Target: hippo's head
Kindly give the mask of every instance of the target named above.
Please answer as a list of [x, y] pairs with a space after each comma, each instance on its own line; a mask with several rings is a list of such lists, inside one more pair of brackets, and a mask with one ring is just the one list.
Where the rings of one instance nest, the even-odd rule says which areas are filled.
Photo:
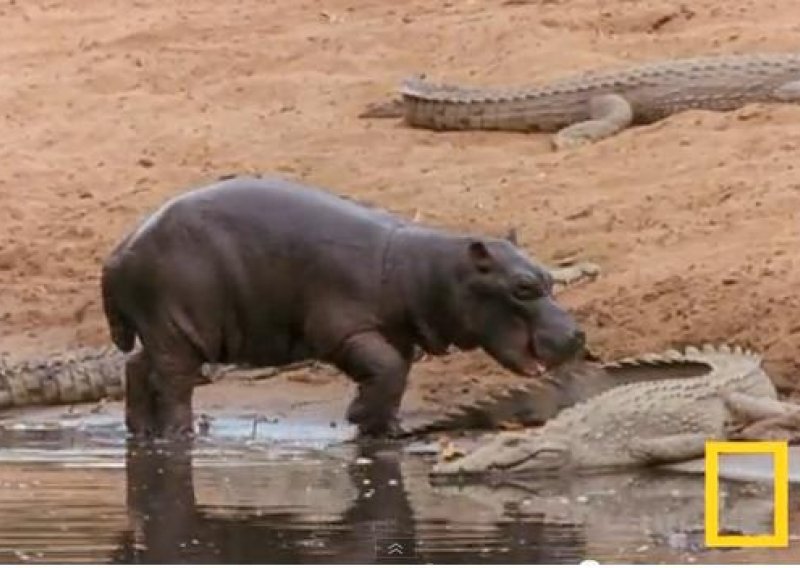
[[538, 374], [545, 368], [553, 367], [577, 356], [584, 348], [585, 336], [568, 312], [557, 304], [552, 295], [553, 282], [548, 270], [530, 261], [510, 240], [492, 239], [473, 239], [466, 242], [459, 264], [458, 281], [454, 283], [456, 304], [454, 308], [466, 343], [481, 347], [502, 366], [517, 374], [531, 376]]

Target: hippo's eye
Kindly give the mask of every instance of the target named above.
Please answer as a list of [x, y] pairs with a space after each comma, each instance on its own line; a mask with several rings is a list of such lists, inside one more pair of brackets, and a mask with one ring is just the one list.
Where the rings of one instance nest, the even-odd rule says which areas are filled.
[[512, 293], [517, 300], [525, 301], [529, 301], [537, 299], [543, 295], [542, 287], [537, 280], [530, 278], [517, 278], [513, 285]]

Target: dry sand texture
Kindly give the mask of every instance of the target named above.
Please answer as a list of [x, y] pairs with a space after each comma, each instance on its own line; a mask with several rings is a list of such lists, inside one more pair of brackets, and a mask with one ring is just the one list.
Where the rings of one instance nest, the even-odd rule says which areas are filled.
[[[496, 235], [515, 225], [528, 252], [549, 263], [568, 256], [599, 263], [605, 272], [597, 282], [562, 293], [561, 300], [577, 312], [597, 353], [610, 358], [687, 342], [734, 340], [764, 351], [768, 370], [779, 380], [792, 380], [800, 367], [796, 353], [800, 335], [800, 266], [798, 262], [800, 185], [796, 168], [800, 139], [800, 106], [753, 105], [732, 113], [687, 112], [654, 125], [632, 129], [593, 146], [560, 153], [550, 152], [548, 136], [505, 133], [437, 133], [407, 128], [393, 120], [365, 121], [356, 116], [367, 104], [389, 97], [400, 79], [413, 72], [480, 85], [527, 84], [576, 70], [693, 54], [799, 49], [800, 7], [795, 0], [594, 0], [482, 1], [272, 0], [10, 1], [0, 6], [0, 149], [3, 167], [0, 173], [0, 272], [3, 351], [26, 353], [108, 341], [97, 288], [100, 261], [123, 232], [163, 200], [187, 188], [232, 172], [275, 172], [381, 204], [391, 210], [453, 228], [474, 227]], [[414, 380], [433, 389], [458, 381], [504, 375], [484, 355], [471, 353], [424, 363], [414, 369]]]

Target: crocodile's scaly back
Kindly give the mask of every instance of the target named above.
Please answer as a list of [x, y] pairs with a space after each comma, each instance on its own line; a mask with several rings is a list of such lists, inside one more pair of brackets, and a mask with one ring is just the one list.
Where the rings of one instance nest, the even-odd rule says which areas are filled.
[[683, 353], [677, 350], [636, 358], [623, 359], [608, 366], [635, 364], [638, 359], [684, 361], [708, 364], [709, 372], [700, 376], [683, 377], [680, 381], [648, 381], [626, 384], [610, 389], [566, 409], [540, 429], [539, 433], [544, 437], [553, 432], [561, 432], [569, 429], [580, 423], [588, 424], [592, 422], [604, 420], [618, 410], [622, 412], [646, 414], [652, 405], [667, 405], [674, 401], [676, 407], [692, 402], [711, 398], [728, 389], [754, 396], [764, 396], [777, 399], [777, 389], [761, 367], [762, 357], [756, 353], [738, 346], [732, 347], [724, 345], [718, 347], [707, 344], [700, 348], [692, 346], [687, 347]]
[[[126, 354], [113, 346], [85, 347], [32, 358], [0, 358], [0, 409], [45, 405], [56, 405], [97, 402], [104, 399], [119, 400], [124, 396]], [[197, 385], [207, 384], [226, 378], [235, 378], [239, 375], [252, 379], [265, 379], [275, 374], [275, 369], [242, 369], [231, 365], [215, 364], [204, 364]]]
[[582, 362], [558, 368], [543, 377], [531, 380], [529, 384], [501, 389], [471, 403], [461, 405], [443, 415], [406, 425], [405, 437], [412, 437], [437, 432], [467, 430], [497, 430], [506, 422], [527, 426], [544, 424], [563, 410], [588, 400], [610, 389], [633, 383], [656, 382], [694, 377], [707, 380], [728, 372], [732, 367], [759, 365], [760, 359], [756, 355], [738, 348], [733, 349], [723, 346], [718, 349], [689, 347], [683, 352], [674, 349], [627, 358], [601, 364]]
[[124, 354], [112, 346], [102, 348], [87, 348], [39, 358], [14, 361], [7, 359], [0, 360], [0, 409], [15, 407], [52, 404], [65, 404], [98, 401], [105, 398], [118, 399], [124, 395]]
[[437, 130], [489, 130], [558, 132], [552, 141], [557, 148], [565, 148], [608, 137], [634, 124], [651, 123], [683, 110], [700, 109], [723, 111], [733, 110], [751, 103], [800, 102], [800, 52], [706, 56], [650, 62], [617, 69], [586, 72], [534, 86], [513, 88], [481, 88], [431, 83], [419, 75], [406, 79], [399, 90], [401, 99], [389, 105], [378, 105], [359, 115], [365, 118], [403, 116], [406, 123], [412, 126]]
[[[761, 356], [739, 347], [705, 345], [702, 349], [690, 347], [683, 352], [669, 352], [668, 356], [675, 360], [686, 359], [707, 364], [711, 370], [707, 374], [672, 380], [643, 381], [615, 387], [565, 409], [537, 431], [501, 433], [465, 456], [454, 461], [439, 463], [434, 468], [434, 475], [449, 475], [461, 472], [481, 473], [493, 469], [520, 471], [569, 468], [588, 469], [642, 465], [688, 459], [702, 455], [707, 439], [725, 439], [739, 420], [787, 412], [782, 403], [778, 401], [776, 388], [761, 367]], [[654, 355], [651, 359], [660, 359], [664, 355]]]

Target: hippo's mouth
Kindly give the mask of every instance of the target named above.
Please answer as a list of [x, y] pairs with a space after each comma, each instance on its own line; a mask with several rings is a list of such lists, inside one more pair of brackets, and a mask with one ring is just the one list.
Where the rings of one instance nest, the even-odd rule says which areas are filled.
[[542, 375], [548, 371], [554, 364], [540, 357], [535, 345], [534, 332], [526, 326], [521, 326], [517, 331], [515, 341], [512, 342], [516, 344], [507, 354], [510, 355], [505, 358], [504, 366], [513, 372], [520, 375], [528, 377], [537, 377]]
[[534, 377], [546, 373], [553, 365], [540, 358], [536, 350], [533, 335], [529, 332], [525, 360], [523, 364], [523, 371], [525, 375]]
[[521, 318], [510, 321], [504, 329], [494, 329], [484, 345], [484, 349], [499, 363], [508, 370], [518, 375], [528, 377], [537, 377], [547, 372], [556, 362], [542, 356], [536, 346], [535, 333], [535, 328]]

